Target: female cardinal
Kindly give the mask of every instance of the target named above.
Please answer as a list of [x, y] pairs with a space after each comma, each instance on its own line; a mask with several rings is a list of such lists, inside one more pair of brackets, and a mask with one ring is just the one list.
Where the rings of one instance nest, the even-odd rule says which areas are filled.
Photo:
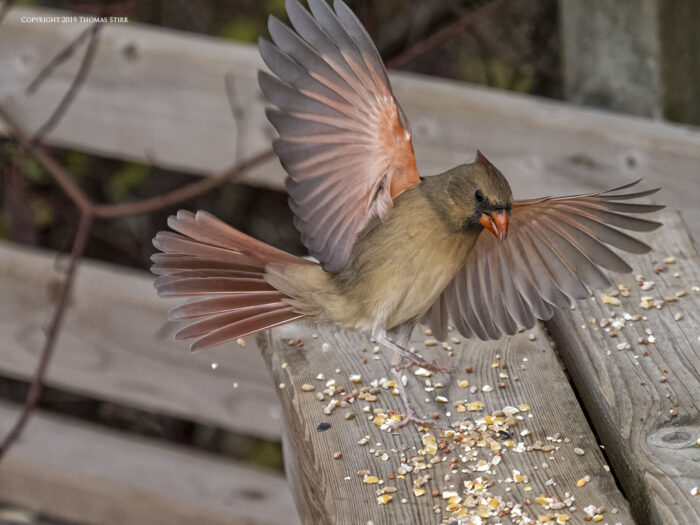
[[[631, 269], [608, 245], [633, 253], [647, 252], [650, 247], [616, 228], [648, 232], [661, 224], [628, 215], [659, 210], [662, 206], [621, 202], [651, 194], [658, 190], [619, 193], [637, 182], [602, 193], [515, 201], [504, 175], [478, 151], [476, 161], [424, 179], [417, 172], [408, 121], [393, 95], [385, 67], [366, 30], [342, 0], [335, 0], [333, 9], [323, 0], [309, 0], [310, 13], [295, 0], [287, 0], [286, 7], [294, 31], [273, 17], [268, 18], [273, 44], [261, 38], [258, 49], [274, 76], [259, 72], [260, 88], [276, 109], [267, 110], [267, 117], [280, 134], [273, 147], [288, 175], [286, 182], [291, 207], [304, 244], [320, 264], [282, 252], [232, 228], [205, 212], [178, 212], [167, 224], [178, 233], [158, 232], [154, 246], [165, 253], [153, 255], [156, 288], [161, 296], [196, 296], [202, 298], [174, 308], [168, 315], [173, 320], [196, 319], [176, 334], [176, 339], [193, 339], [192, 350], [208, 347], [302, 318], [371, 334], [380, 343], [401, 353], [405, 364], [431, 365], [403, 348], [415, 323], [422, 318], [442, 341], [446, 336], [448, 314], [462, 336], [495, 339], [551, 317], [555, 308], [570, 308], [572, 300], [589, 296], [589, 286], [602, 287], [610, 284], [601, 268], [627, 273]], [[480, 235], [485, 228], [494, 235]]]

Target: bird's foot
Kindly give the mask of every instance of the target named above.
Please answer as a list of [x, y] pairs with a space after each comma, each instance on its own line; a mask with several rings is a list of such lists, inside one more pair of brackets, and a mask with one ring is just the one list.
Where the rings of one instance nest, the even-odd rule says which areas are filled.
[[437, 427], [437, 422], [433, 419], [424, 418], [417, 416], [413, 410], [407, 407], [407, 414], [403, 415], [402, 420], [396, 421], [392, 427], [392, 430], [397, 430], [411, 423], [415, 423], [416, 425], [433, 429], [433, 428]]
[[448, 373], [452, 370], [448, 367], [442, 367], [433, 361], [429, 361], [414, 353], [409, 351], [400, 352], [400, 362], [395, 368], [396, 371], [400, 371], [409, 369], [413, 367], [420, 367], [432, 372], [439, 373]]

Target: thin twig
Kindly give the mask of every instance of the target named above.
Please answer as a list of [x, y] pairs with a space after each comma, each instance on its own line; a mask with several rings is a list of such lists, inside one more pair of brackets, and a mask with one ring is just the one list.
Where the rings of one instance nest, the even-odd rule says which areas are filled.
[[96, 217], [109, 218], [152, 212], [196, 197], [242, 175], [245, 172], [264, 163], [274, 156], [272, 149], [265, 150], [248, 159], [237, 163], [222, 172], [201, 179], [165, 194], [130, 203], [116, 204], [94, 204], [73, 180], [68, 172], [56, 162], [52, 156], [40, 145], [33, 142], [15, 120], [0, 106], [0, 118], [11, 133], [27, 151], [31, 155], [35, 158], [58, 183], [82, 212], [88, 212]]
[[65, 277], [44, 346], [42, 350], [37, 368], [35, 372], [21, 413], [10, 431], [5, 437], [0, 445], [0, 460], [18, 438], [27, 423], [38, 403], [43, 389], [43, 382], [53, 353], [55, 348], [59, 332], [66, 313], [68, 302], [75, 278], [77, 267], [86, 245], [93, 217], [88, 213], [81, 214], [70, 257], [70, 263]]
[[69, 88], [54, 111], [51, 115], [35, 134], [32, 140], [35, 142], [39, 141], [57, 125], [70, 106], [75, 97], [85, 81], [90, 70], [95, 57], [99, 40], [98, 35], [102, 25], [101, 23], [96, 23], [91, 26], [89, 36], [89, 42], [78, 71], [74, 77]]
[[0, 106], [0, 120], [2, 120], [10, 135], [14, 136], [21, 146], [29, 152], [46, 170], [57, 182], [63, 190], [82, 212], [89, 212], [92, 208], [92, 204], [89, 198], [83, 191], [73, 180], [69, 173], [59, 165], [51, 155], [40, 145], [32, 141], [27, 134], [2, 106]]
[[237, 163], [223, 172], [207, 177], [164, 194], [134, 202], [120, 204], [94, 205], [94, 212], [96, 217], [109, 218], [146, 213], [162, 209], [196, 197], [213, 189], [227, 181], [235, 179], [247, 171], [266, 162], [274, 156], [273, 149], [267, 149], [243, 161]]
[[34, 93], [40, 86], [53, 72], [56, 68], [71, 57], [75, 51], [86, 38], [88, 38], [93, 30], [93, 26], [89, 26], [83, 30], [80, 34], [63, 49], [41, 70], [25, 90], [26, 94], [30, 95]]
[[14, 2], [14, 0], [5, 0], [0, 8], [0, 24], [3, 24], [2, 23], [9, 12], [10, 8]]
[[402, 68], [419, 56], [438, 46], [458, 34], [481, 18], [491, 13], [503, 4], [505, 0], [493, 0], [487, 4], [472, 11], [467, 12], [454, 22], [437, 31], [427, 38], [413, 45], [403, 52], [390, 60], [386, 64], [388, 68], [398, 69]]

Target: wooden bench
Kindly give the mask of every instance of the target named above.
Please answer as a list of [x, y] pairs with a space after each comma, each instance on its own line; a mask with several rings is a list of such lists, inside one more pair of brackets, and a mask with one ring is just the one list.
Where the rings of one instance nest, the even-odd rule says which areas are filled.
[[[458, 335], [446, 345], [436, 345], [430, 336], [416, 331], [411, 344], [424, 356], [454, 369], [450, 375], [434, 374], [430, 377], [406, 372], [411, 399], [426, 415], [434, 414], [437, 423], [453, 425], [458, 432], [407, 427], [391, 432], [391, 412], [402, 408], [389, 383], [391, 355], [364, 337], [294, 324], [274, 330], [262, 338], [263, 353], [274, 378], [283, 410], [288, 454], [285, 458], [295, 498], [305, 523], [457, 523], [457, 518], [505, 516], [520, 524], [519, 513], [533, 519], [577, 523], [587, 520], [626, 523], [686, 524], [700, 522], [700, 499], [690, 494], [700, 483], [700, 378], [698, 366], [700, 359], [700, 261], [678, 214], [664, 215], [666, 226], [649, 237], [654, 252], [631, 259], [636, 273], [655, 284], [640, 286], [633, 276], [620, 276], [612, 290], [599, 291], [589, 300], [579, 301], [574, 311], [562, 312], [543, 327], [495, 342], [464, 340]], [[567, 366], [568, 376], [562, 369], [558, 355]]]

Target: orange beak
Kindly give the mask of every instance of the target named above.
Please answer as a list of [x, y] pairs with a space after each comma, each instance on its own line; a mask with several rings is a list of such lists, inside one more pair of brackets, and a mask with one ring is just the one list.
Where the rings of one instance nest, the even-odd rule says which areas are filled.
[[505, 211], [492, 211], [487, 213], [483, 213], [480, 218], [480, 224], [489, 230], [500, 240], [504, 240], [507, 236], [509, 221], [508, 213]]

